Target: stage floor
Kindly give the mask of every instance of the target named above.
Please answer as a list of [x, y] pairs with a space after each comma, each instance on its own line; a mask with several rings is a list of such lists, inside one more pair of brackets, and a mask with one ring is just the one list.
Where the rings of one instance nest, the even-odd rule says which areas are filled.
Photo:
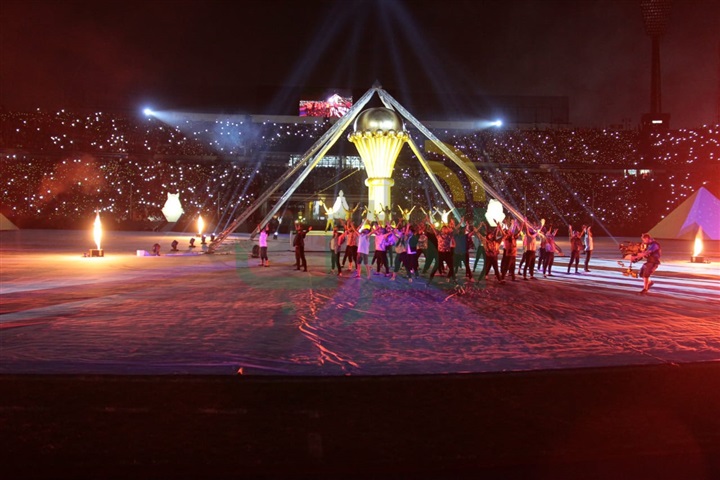
[[[641, 295], [642, 280], [622, 276], [616, 242], [599, 237], [589, 273], [566, 275], [567, 257], [557, 257], [552, 277], [498, 284], [493, 279], [455, 289], [438, 276], [430, 287], [425, 276], [413, 282], [373, 275], [370, 279], [329, 275], [329, 259], [323, 252], [308, 253], [309, 273], [296, 271], [287, 236], [270, 241], [270, 268], [263, 268], [249, 254], [254, 243], [245, 236], [232, 237], [215, 255], [201, 254], [203, 248], [187, 249], [189, 235], [176, 233], [106, 232], [103, 258], [82, 257], [93, 245], [89, 232], [24, 230], [1, 232], [2, 280], [0, 295], [0, 374], [177, 374], [331, 376], [358, 375], [390, 375], [525, 371], [594, 367], [652, 365], [715, 361], [720, 360], [720, 261], [716, 242], [707, 255], [713, 264], [690, 264], [690, 241], [663, 241], [663, 260], [650, 293]], [[138, 257], [137, 250], [151, 250], [155, 241], [162, 245], [161, 257]], [[173, 239], [180, 241], [180, 255], [167, 255]]]
[[[558, 258], [553, 277], [498, 285], [493, 281], [455, 288], [438, 278], [435, 285], [380, 276], [358, 279], [328, 275], [328, 259], [323, 253], [308, 253], [309, 272], [295, 271], [287, 237], [271, 242], [269, 269], [249, 256], [254, 243], [245, 236], [235, 237], [214, 256], [188, 251], [188, 235], [108, 232], [102, 258], [82, 257], [92, 246], [89, 233], [70, 231], [1, 231], [0, 352], [0, 475], [4, 478], [188, 478], [397, 478], [708, 479], [720, 476], [719, 408], [720, 282], [717, 264], [689, 264], [689, 242], [662, 242], [664, 257], [650, 294], [640, 295], [641, 280], [622, 276], [616, 242], [599, 238], [589, 274], [565, 275], [567, 258]], [[163, 247], [161, 257], [137, 257], [137, 250], [150, 250], [156, 241]], [[173, 239], [180, 241], [182, 253], [165, 256]], [[714, 262], [720, 260], [715, 243], [707, 255]]]

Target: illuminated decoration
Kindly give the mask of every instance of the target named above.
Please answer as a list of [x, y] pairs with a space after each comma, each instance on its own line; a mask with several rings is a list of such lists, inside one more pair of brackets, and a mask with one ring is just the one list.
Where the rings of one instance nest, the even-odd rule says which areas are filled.
[[93, 235], [96, 246], [96, 249], [90, 249], [89, 257], [104, 257], [104, 253], [101, 248], [102, 230], [102, 226], [99, 213], [97, 211], [93, 226]]
[[396, 112], [387, 108], [371, 108], [360, 113], [354, 123], [353, 132], [348, 136], [348, 140], [355, 145], [364, 163], [368, 177], [365, 182], [369, 189], [368, 194], [368, 209], [375, 212], [380, 205], [379, 220], [385, 220], [385, 214], [381, 206], [392, 207], [391, 188], [394, 184], [392, 175], [395, 162], [404, 144], [408, 138], [402, 119]]
[[172, 194], [168, 192], [166, 197], [168, 197], [164, 206], [162, 212], [168, 222], [173, 223], [177, 222], [180, 217], [184, 212], [179, 197], [179, 193], [175, 194]]
[[197, 225], [198, 229], [198, 235], [201, 237], [205, 227], [204, 221], [201, 215], [199, 216], [198, 217]]
[[[503, 205], [498, 201], [492, 198], [488, 203], [486, 215], [486, 219], [491, 227], [496, 227], [498, 223], [502, 223], [506, 216], [503, 210]], [[543, 226], [544, 224], [544, 218], [543, 220]]]
[[349, 206], [342, 190], [338, 190], [338, 196], [336, 199], [332, 208], [328, 209], [328, 216], [334, 219], [345, 219], [345, 212], [349, 210]]
[[99, 212], [97, 212], [93, 228], [93, 235], [96, 246], [98, 250], [101, 249], [102, 229], [102, 224], [100, 218]]
[[696, 235], [694, 242], [694, 247], [693, 256], [695, 257], [699, 256], [703, 249], [702, 231], [702, 227], [700, 227]]
[[710, 263], [705, 257], [700, 255], [703, 250], [703, 235], [702, 228], [701, 225], [698, 229], [694, 242], [694, 247], [693, 254], [691, 258], [691, 263]]

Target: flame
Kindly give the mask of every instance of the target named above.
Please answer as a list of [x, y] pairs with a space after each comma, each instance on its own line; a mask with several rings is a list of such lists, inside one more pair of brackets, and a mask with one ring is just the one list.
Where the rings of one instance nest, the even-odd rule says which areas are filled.
[[99, 251], [101, 249], [102, 227], [100, 218], [99, 213], [97, 211], [93, 229], [94, 240]]
[[699, 256], [702, 252], [703, 248], [703, 242], [702, 227], [699, 227], [698, 231], [695, 238], [694, 245], [694, 249], [693, 256], [695, 257]]
[[198, 234], [201, 235], [204, 229], [204, 222], [201, 215], [200, 217], [199, 215], [197, 224], [198, 228]]

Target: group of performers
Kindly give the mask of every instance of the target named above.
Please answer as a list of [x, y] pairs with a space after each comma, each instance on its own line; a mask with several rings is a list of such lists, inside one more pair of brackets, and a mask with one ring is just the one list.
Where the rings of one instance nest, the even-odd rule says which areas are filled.
[[[395, 281], [402, 266], [409, 282], [430, 271], [428, 283], [438, 274], [447, 276], [447, 281], [457, 283], [457, 273], [464, 264], [464, 277], [467, 282], [475, 282], [474, 276], [479, 260], [483, 258], [483, 268], [478, 280], [483, 280], [492, 271], [499, 283], [504, 284], [507, 277], [516, 282], [517, 242], [522, 238], [523, 254], [517, 272], [525, 280], [535, 279], [535, 270], [541, 271], [544, 277], [553, 276], [554, 255], [562, 253], [555, 240], [559, 229], [544, 225], [534, 226], [525, 221], [511, 220], [495, 223], [494, 228], [482, 220], [476, 225], [463, 219], [458, 222], [451, 218], [437, 227], [430, 216], [417, 223], [409, 222], [409, 215], [392, 222], [365, 221], [360, 225], [356, 225], [350, 220], [338, 222], [343, 229], [334, 224], [330, 244], [331, 272], [341, 276], [346, 264], [355, 277], [361, 277], [363, 264], [368, 278], [371, 274], [371, 266], [375, 265], [375, 275], [385, 275]], [[573, 231], [570, 226], [571, 258], [567, 271], [568, 275], [574, 262], [575, 273], [579, 273], [579, 261], [581, 253], [585, 254], [585, 271], [589, 272], [589, 264], [593, 247], [591, 227], [584, 226], [580, 231]], [[368, 258], [370, 236], [374, 236], [375, 252], [370, 262]], [[470, 266], [470, 252], [476, 250], [474, 264]], [[421, 271], [419, 263], [420, 256], [424, 256], [425, 260]], [[501, 246], [503, 254], [500, 259]]]
[[[323, 202], [328, 218], [325, 231], [332, 229], [332, 238], [330, 243], [331, 273], [342, 276], [346, 264], [355, 277], [361, 278], [363, 264], [368, 279], [374, 264], [375, 275], [384, 275], [395, 280], [402, 267], [409, 282], [429, 272], [428, 285], [438, 274], [446, 276], [448, 282], [457, 283], [457, 273], [464, 264], [465, 282], [473, 282], [479, 260], [483, 258], [483, 268], [477, 280], [483, 280], [492, 272], [499, 284], [504, 284], [508, 278], [516, 282], [517, 243], [521, 241], [523, 252], [517, 270], [517, 276], [522, 276], [523, 280], [534, 280], [536, 271], [546, 277], [552, 277], [555, 256], [563, 253], [555, 241], [559, 229], [541, 222], [535, 226], [525, 219], [507, 218], [503, 221], [493, 221], [494, 227], [482, 220], [476, 224], [465, 219], [457, 221], [450, 217], [451, 210], [442, 211], [436, 208], [430, 212], [421, 209], [425, 216], [423, 221], [413, 223], [410, 218], [415, 207], [407, 209], [397, 206], [401, 216], [393, 221], [391, 208], [380, 205], [381, 211], [371, 212], [366, 206], [361, 213], [361, 222], [356, 225], [353, 220], [354, 213], [361, 207], [359, 203], [352, 209], [348, 208], [341, 193], [333, 208], [329, 209]], [[566, 274], [580, 274], [580, 261], [584, 254], [584, 272], [590, 272], [590, 262], [594, 247], [592, 227], [584, 225], [578, 230], [568, 225], [570, 249]], [[653, 239], [643, 233], [643, 243], [650, 246], [649, 253], [641, 253], [633, 262], [645, 257], [648, 263], [641, 272], [644, 282], [643, 294], [654, 284], [649, 278], [659, 265], [659, 247]], [[295, 268], [306, 270], [304, 254], [298, 254]], [[371, 236], [375, 246], [373, 258], [369, 258]], [[332, 214], [335, 209], [342, 209], [344, 219]], [[470, 264], [470, 252], [473, 248], [476, 252], [472, 268]], [[421, 270], [419, 262], [420, 256], [425, 257]], [[438, 214], [442, 221], [438, 222], [433, 214]], [[300, 228], [297, 235], [304, 237]]]

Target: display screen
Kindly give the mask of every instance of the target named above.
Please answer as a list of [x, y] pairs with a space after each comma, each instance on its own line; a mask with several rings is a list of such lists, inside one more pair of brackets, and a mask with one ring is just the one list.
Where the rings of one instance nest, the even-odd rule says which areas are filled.
[[353, 105], [352, 97], [343, 97], [337, 94], [333, 94], [328, 100], [301, 100], [299, 108], [299, 116], [322, 117], [343, 117]]

